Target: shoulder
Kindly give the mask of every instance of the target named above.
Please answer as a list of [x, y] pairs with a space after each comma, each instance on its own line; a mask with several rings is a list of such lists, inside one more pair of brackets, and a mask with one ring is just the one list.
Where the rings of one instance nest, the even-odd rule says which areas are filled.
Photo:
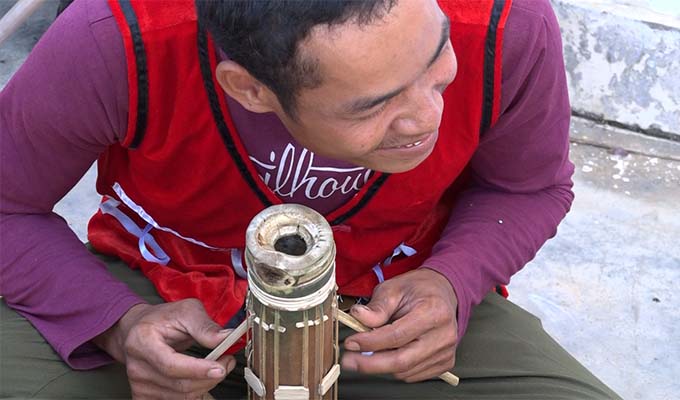
[[509, 56], [518, 54], [515, 53], [524, 53], [526, 56], [526, 51], [538, 46], [546, 45], [545, 41], [550, 37], [555, 38], [560, 36], [559, 26], [552, 7], [549, 0], [513, 0], [505, 27], [504, 40], [504, 51]]
[[50, 27], [41, 41], [50, 48], [51, 52], [62, 54], [77, 55], [88, 55], [88, 58], [73, 57], [72, 63], [86, 67], [99, 67], [98, 63], [102, 61], [107, 65], [111, 62], [124, 64], [124, 50], [120, 32], [107, 3], [101, 0], [76, 0], [67, 7], [58, 17]]
[[87, 146], [94, 144], [98, 148], [101, 143], [109, 144], [119, 142], [127, 127], [127, 83], [126, 64], [121, 36], [104, 1], [76, 0], [51, 24], [1, 93], [6, 98], [12, 98], [13, 110], [17, 110], [14, 115], [21, 116], [20, 110], [30, 109], [31, 114], [30, 125], [23, 128], [33, 133], [58, 131], [59, 135], [70, 137], [73, 142], [77, 140]]
[[113, 16], [110, 8], [107, 2], [102, 0], [97, 1], [87, 0], [88, 1], [82, 0], [74, 2], [82, 4], [81, 7], [84, 7], [87, 14], [87, 19], [90, 24], [104, 23], [108, 20], [113, 21]]
[[76, 51], [87, 48], [95, 48], [106, 61], [118, 59], [120, 63], [125, 58], [118, 58], [124, 51], [120, 31], [106, 1], [98, 0], [76, 0], [65, 9], [55, 21], [50, 29], [54, 35], [67, 39], [61, 46]]
[[115, 135], [108, 140], [119, 141], [125, 134], [127, 123], [128, 89], [127, 82], [127, 68], [124, 45], [120, 31], [107, 2], [102, 0], [75, 0], [57, 18], [50, 29], [56, 31], [51, 34], [60, 38], [52, 43], [60, 43], [54, 51], [59, 53], [62, 61], [61, 75], [72, 75], [77, 71], [77, 80], [84, 86], [95, 89], [99, 101], [105, 103]]
[[510, 18], [525, 20], [527, 22], [535, 22], [553, 18], [554, 12], [549, 0], [513, 0], [510, 11]]
[[69, 28], [79, 30], [84, 29], [88, 30], [95, 26], [111, 24], [115, 27], [115, 22], [110, 8], [107, 2], [102, 0], [75, 0], [65, 8], [55, 21], [56, 26], [62, 25]]
[[535, 73], [537, 64], [549, 64], [548, 67], [561, 68], [562, 52], [561, 34], [558, 22], [549, 0], [513, 0], [506, 24], [503, 36], [502, 59], [502, 88], [501, 111], [507, 108], [527, 79], [540, 79], [541, 75]]

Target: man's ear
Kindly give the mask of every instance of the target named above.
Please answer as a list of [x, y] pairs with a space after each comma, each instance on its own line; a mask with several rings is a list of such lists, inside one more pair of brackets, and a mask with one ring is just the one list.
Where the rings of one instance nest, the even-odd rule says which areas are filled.
[[252, 112], [259, 113], [273, 112], [276, 105], [271, 103], [279, 101], [270, 89], [255, 78], [244, 68], [230, 59], [219, 63], [216, 68], [216, 78], [223, 90], [231, 97], [240, 103], [243, 107]]

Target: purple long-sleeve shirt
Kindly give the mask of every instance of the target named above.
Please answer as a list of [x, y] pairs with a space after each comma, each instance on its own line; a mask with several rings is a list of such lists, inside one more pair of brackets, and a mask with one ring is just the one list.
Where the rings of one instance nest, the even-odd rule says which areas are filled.
[[[130, 307], [143, 301], [125, 285], [111, 276], [103, 265], [84, 248], [62, 218], [52, 212], [53, 205], [64, 196], [108, 145], [119, 142], [125, 134], [128, 102], [123, 44], [117, 27], [105, 2], [85, 1], [75, 2], [45, 34], [21, 68], [0, 94], [0, 292], [7, 304], [28, 319], [73, 369], [93, 368], [112, 360], [89, 341], [113, 325]], [[558, 24], [547, 0], [515, 0], [509, 15], [503, 45], [503, 61], [501, 115], [497, 125], [485, 133], [472, 160], [473, 183], [459, 201], [442, 236], [424, 265], [444, 274], [452, 284], [458, 298], [459, 336], [465, 332], [472, 308], [497, 284], [507, 283], [512, 275], [531, 259], [546, 240], [555, 234], [557, 226], [570, 207], [573, 166], [568, 159], [569, 106]], [[252, 159], [261, 161], [269, 154], [255, 136], [248, 135], [249, 115], [234, 116]], [[332, 209], [353, 195], [340, 189], [327, 198], [290, 198], [322, 209]], [[319, 164], [327, 163], [353, 173], [367, 173], [330, 160], [316, 159]], [[267, 164], [261, 162], [257, 166], [266, 181]], [[279, 141], [280, 152], [287, 144], [287, 136]]]

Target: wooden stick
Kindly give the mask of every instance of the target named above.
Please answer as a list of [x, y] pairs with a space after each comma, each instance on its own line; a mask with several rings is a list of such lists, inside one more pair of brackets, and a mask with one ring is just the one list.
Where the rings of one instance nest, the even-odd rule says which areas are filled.
[[15, 4], [0, 20], [0, 44], [11, 35], [45, 0], [18, 0]]
[[206, 360], [210, 360], [215, 361], [229, 348], [245, 334], [248, 328], [248, 319], [246, 318], [243, 322], [228, 335], [220, 344], [205, 357]]
[[[352, 316], [344, 311], [338, 309], [338, 321], [357, 332], [367, 332], [371, 330]], [[439, 378], [453, 386], [457, 386], [459, 383], [459, 378], [455, 375], [448, 371], [438, 376]]]
[[[247, 318], [236, 328], [214, 349], [205, 357], [206, 360], [210, 360], [214, 361], [216, 360], [237, 341], [245, 334], [248, 328], [248, 320]], [[202, 400], [215, 400], [213, 396], [209, 393], [206, 393], [202, 396]]]

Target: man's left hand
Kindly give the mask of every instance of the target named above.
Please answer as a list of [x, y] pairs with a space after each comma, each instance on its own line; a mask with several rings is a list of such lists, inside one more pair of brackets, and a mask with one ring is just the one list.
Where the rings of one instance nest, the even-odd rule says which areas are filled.
[[[420, 381], [440, 375], [454, 366], [457, 341], [457, 323], [456, 319], [457, 299], [452, 286], [444, 276], [428, 268], [421, 268], [398, 276], [382, 283], [375, 288], [371, 301], [366, 305], [354, 305], [351, 310], [351, 315], [370, 328], [376, 328], [369, 332], [356, 334], [345, 339], [344, 345], [346, 352], [342, 361], [342, 368], [369, 374], [392, 374], [398, 379], [408, 382]], [[375, 352], [371, 355], [366, 355], [361, 352]]]

